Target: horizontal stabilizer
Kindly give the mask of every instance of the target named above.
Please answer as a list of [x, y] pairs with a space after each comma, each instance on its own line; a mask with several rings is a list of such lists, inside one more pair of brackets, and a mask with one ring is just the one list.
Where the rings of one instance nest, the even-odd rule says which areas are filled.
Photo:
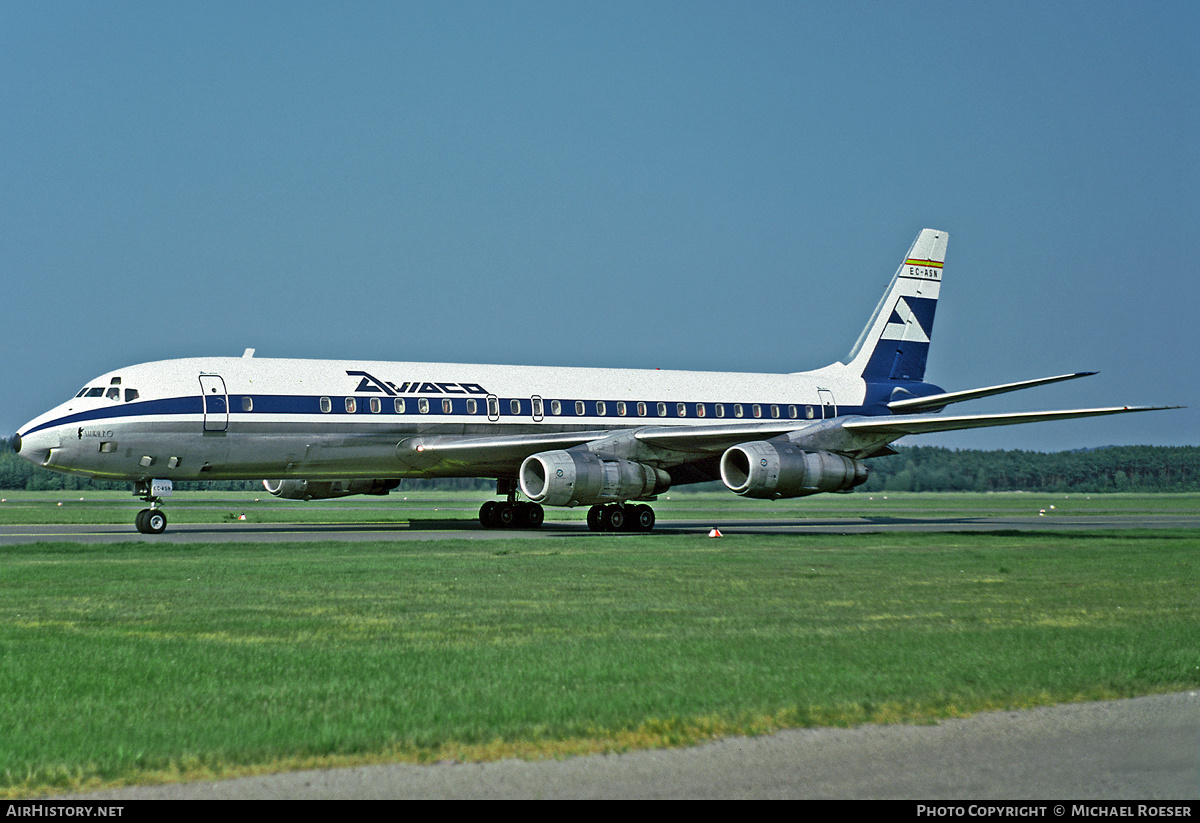
[[908, 397], [894, 400], [888, 403], [888, 409], [899, 414], [939, 410], [949, 404], [977, 399], [1032, 387], [1075, 379], [1096, 374], [1096, 372], [1081, 372], [1071, 374], [1028, 380], [982, 388], [918, 397]]

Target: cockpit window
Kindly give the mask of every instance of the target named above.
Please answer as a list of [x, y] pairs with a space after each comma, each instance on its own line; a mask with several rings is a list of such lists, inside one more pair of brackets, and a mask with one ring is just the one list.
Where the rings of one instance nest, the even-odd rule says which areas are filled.
[[95, 387], [88, 390], [87, 397], [102, 397], [104, 393], [104, 387]]
[[114, 400], [120, 400], [120, 389], [116, 387], [110, 387], [105, 394], [106, 398]]
[[139, 393], [137, 389], [126, 388], [124, 391], [124, 401], [128, 403], [139, 398]]
[[77, 398], [81, 397], [88, 391], [88, 387], [84, 387], [79, 391], [75, 397]]

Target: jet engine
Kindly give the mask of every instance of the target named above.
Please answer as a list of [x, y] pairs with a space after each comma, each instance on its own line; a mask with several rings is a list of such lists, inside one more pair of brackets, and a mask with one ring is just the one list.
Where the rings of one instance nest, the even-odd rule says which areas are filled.
[[745, 497], [771, 499], [790, 498], [826, 492], [844, 491], [866, 482], [869, 468], [860, 461], [829, 452], [820, 451], [806, 452], [790, 443], [783, 442], [757, 441], [733, 446], [723, 453], [720, 463], [720, 472], [723, 483], [732, 491]]
[[271, 494], [282, 499], [307, 500], [336, 498], [358, 494], [385, 495], [400, 485], [399, 479], [376, 479], [329, 481], [313, 481], [296, 479], [286, 480], [263, 480], [263, 486]]
[[519, 470], [519, 483], [522, 491], [531, 501], [552, 506], [586, 505], [648, 498], [665, 491], [670, 487], [671, 478], [665, 471], [640, 463], [614, 458], [605, 458], [586, 450], [555, 450], [532, 455], [524, 460]]

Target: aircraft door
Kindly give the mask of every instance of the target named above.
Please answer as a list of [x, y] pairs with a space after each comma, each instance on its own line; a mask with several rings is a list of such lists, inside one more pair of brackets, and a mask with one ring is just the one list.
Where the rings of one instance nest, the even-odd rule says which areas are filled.
[[818, 393], [822, 409], [822, 415], [824, 419], [831, 419], [837, 415], [836, 406], [832, 392], [827, 389], [818, 389]]
[[227, 388], [221, 376], [212, 374], [198, 376], [201, 387], [204, 419], [203, 428], [204, 432], [227, 432], [229, 416]]

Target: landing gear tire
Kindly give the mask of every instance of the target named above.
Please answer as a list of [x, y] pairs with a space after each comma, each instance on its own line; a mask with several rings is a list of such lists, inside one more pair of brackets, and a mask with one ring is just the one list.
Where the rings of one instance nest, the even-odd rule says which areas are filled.
[[654, 528], [656, 517], [654, 511], [649, 505], [642, 504], [633, 507], [631, 522], [634, 531], [649, 532]]
[[625, 527], [627, 518], [624, 506], [620, 505], [615, 505], [607, 508], [602, 517], [602, 525], [606, 531], [622, 531]]
[[484, 528], [525, 528], [536, 529], [542, 526], [545, 516], [543, 507], [537, 503], [488, 501], [481, 506], [479, 513], [479, 521]]
[[135, 519], [135, 524], [138, 531], [144, 534], [160, 534], [164, 532], [167, 524], [165, 513], [158, 509], [146, 509], [139, 512]]
[[615, 532], [619, 531], [648, 532], [653, 529], [655, 522], [655, 514], [650, 506], [642, 504], [608, 504], [592, 506], [588, 511], [587, 520], [589, 529], [593, 531]]
[[541, 527], [545, 518], [545, 513], [543, 507], [539, 504], [529, 503], [524, 505], [524, 509], [520, 514], [519, 520], [524, 528], [536, 529]]
[[590, 530], [595, 531], [603, 531], [602, 519], [604, 512], [604, 507], [599, 505], [594, 505], [589, 510], [587, 516], [587, 524]]

